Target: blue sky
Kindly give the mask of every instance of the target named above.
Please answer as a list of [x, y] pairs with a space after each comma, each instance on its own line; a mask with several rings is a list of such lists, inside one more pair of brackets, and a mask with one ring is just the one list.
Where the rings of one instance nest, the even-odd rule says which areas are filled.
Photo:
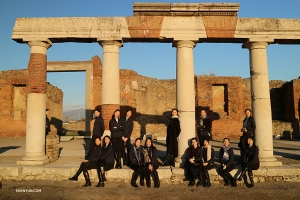
[[[11, 40], [11, 34], [16, 18], [37, 17], [96, 17], [119, 16], [133, 16], [133, 2], [146, 2], [144, 1], [118, 0], [4, 0], [0, 0], [0, 71], [14, 69], [26, 69], [29, 59], [30, 47], [25, 44], [19, 44]], [[172, 44], [146, 43], [125, 43], [120, 50], [120, 69], [131, 69], [137, 71], [139, 74], [160, 79], [174, 79], [176, 75], [176, 49], [172, 48]], [[198, 43], [194, 50], [194, 56], [195, 74], [200, 75], [208, 74], [212, 71], [218, 76], [240, 76], [244, 78], [249, 77], [249, 50], [241, 48], [241, 44], [210, 44]], [[225, 2], [240, 3], [240, 9], [237, 17], [246, 18], [296, 18], [300, 19], [300, 0], [279, 0], [275, 1], [271, 0], [240, 0], [242, 1], [230, 0], [216, 1], [206, 0], [202, 1], [184, 0], [174, 1], [152, 0], [148, 2], [188, 3], [211, 2]], [[280, 45], [274, 44], [267, 48], [268, 57], [269, 75], [269, 80], [281, 80], [288, 81], [300, 77], [300, 45]], [[85, 100], [85, 72], [66, 72], [64, 73], [47, 73], [47, 81], [63, 90], [64, 94], [64, 110], [73, 110], [81, 107], [84, 108]], [[90, 60], [94, 55], [98, 55], [102, 60], [102, 47], [97, 43], [88, 44], [76, 43], [55, 43], [48, 51], [48, 61], [81, 61]]]

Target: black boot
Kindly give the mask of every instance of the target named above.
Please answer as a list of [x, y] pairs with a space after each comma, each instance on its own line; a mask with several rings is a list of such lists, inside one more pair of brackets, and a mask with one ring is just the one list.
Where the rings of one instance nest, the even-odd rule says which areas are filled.
[[126, 154], [127, 153], [123, 153], [121, 157], [122, 157], [122, 162], [123, 166], [126, 166], [127, 165]]
[[149, 189], [151, 186], [150, 173], [151, 172], [147, 172], [146, 175], [146, 185]]
[[121, 161], [122, 154], [120, 151], [118, 154], [118, 169], [121, 169], [122, 168]]
[[195, 179], [193, 178], [189, 181], [188, 186], [194, 186], [195, 184]]
[[253, 188], [254, 186], [253, 175], [252, 170], [250, 171], [248, 171], [248, 175], [250, 180], [250, 186], [248, 187]]
[[152, 174], [152, 176], [154, 183], [154, 188], [159, 188], [160, 186], [160, 182], [159, 178], [158, 173], [157, 171], [154, 171], [150, 174]]
[[139, 174], [135, 172], [133, 172], [131, 180], [131, 186], [132, 186], [136, 188], [139, 186], [136, 184], [137, 177], [138, 179]]
[[230, 180], [232, 188], [233, 187], [237, 187], [237, 183], [235, 179], [231, 179], [233, 180]]
[[228, 186], [231, 185], [231, 181], [225, 177], [224, 180], [224, 186]]
[[94, 187], [104, 187], [104, 178], [103, 180], [104, 168], [102, 167], [98, 168], [97, 167], [97, 172], [99, 181], [97, 185]]
[[84, 171], [83, 173], [86, 183], [82, 186], [85, 187], [91, 186], [91, 184], [88, 171]]
[[205, 187], [211, 187], [210, 179], [208, 171], [206, 171], [205, 174], [206, 184], [205, 182]]
[[189, 182], [188, 186], [194, 186], [196, 182], [197, 184], [198, 182], [198, 175], [196, 170], [193, 166], [193, 168], [190, 169], [192, 170], [190, 170], [193, 177], [191, 181]]
[[145, 186], [144, 180], [145, 178], [145, 174], [142, 172], [141, 171], [140, 178], [140, 184], [141, 186]]
[[77, 181], [78, 179], [79, 174], [80, 175], [83, 170], [82, 171], [82, 166], [80, 166], [78, 170], [74, 176], [68, 179], [69, 180], [73, 181]]
[[240, 181], [241, 181], [245, 174], [247, 170], [247, 167], [244, 167], [240, 175], [237, 180]]
[[161, 166], [165, 166], [169, 165], [169, 160], [171, 156], [171, 154], [167, 153], [167, 154], [164, 160], [161, 164]]
[[118, 169], [118, 153], [114, 153], [115, 163], [115, 168]]

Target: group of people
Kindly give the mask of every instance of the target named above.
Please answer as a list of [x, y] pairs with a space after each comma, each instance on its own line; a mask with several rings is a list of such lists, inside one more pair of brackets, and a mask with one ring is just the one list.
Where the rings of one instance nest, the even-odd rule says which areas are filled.
[[[142, 138], [136, 138], [133, 146], [131, 147], [130, 138], [133, 128], [133, 122], [131, 118], [132, 113], [131, 109], [127, 110], [125, 118], [120, 118], [120, 110], [115, 111], [109, 123], [109, 128], [112, 136], [105, 136], [101, 144], [101, 138], [104, 132], [104, 125], [102, 117], [100, 115], [100, 110], [96, 109], [94, 112], [96, 118], [94, 123], [93, 136], [91, 142], [90, 149], [86, 159], [81, 164], [75, 175], [68, 179], [77, 181], [79, 175], [83, 172], [86, 182], [83, 186], [91, 186], [88, 170], [93, 169], [97, 169], [99, 181], [96, 187], [104, 187], [105, 175], [105, 171], [115, 168], [122, 168], [121, 161], [123, 157], [123, 165], [127, 164], [133, 171], [131, 182], [132, 187], [138, 187], [136, 181], [140, 176], [140, 185], [143, 186], [146, 178], [146, 186], [151, 187], [151, 176], [154, 183], [154, 188], [160, 188], [160, 183], [157, 171], [158, 167], [170, 165], [170, 157], [174, 158], [178, 156], [178, 141], [180, 137], [181, 128], [177, 109], [172, 109], [172, 115], [168, 122], [166, 142], [167, 150], [167, 155], [161, 164], [157, 158], [157, 149], [153, 146], [153, 142], [151, 138], [147, 138], [143, 147], [141, 146]], [[200, 116], [196, 123], [197, 132], [196, 137], [191, 139], [191, 146], [187, 148], [185, 167], [187, 175], [190, 179], [189, 186], [196, 186], [210, 187], [211, 183], [208, 171], [214, 168], [215, 155], [214, 150], [209, 143], [211, 136], [212, 121], [207, 115], [204, 109], [200, 111]], [[250, 181], [250, 187], [254, 187], [253, 176], [252, 170], [259, 169], [258, 148], [254, 145], [255, 129], [255, 122], [250, 109], [245, 110], [246, 117], [243, 122], [242, 130], [243, 134], [240, 139], [239, 145], [241, 153], [241, 160], [242, 170], [237, 180], [244, 178], [247, 171]], [[223, 141], [224, 146], [219, 150], [219, 158], [221, 166], [217, 169], [218, 173], [224, 180], [224, 185], [236, 187], [237, 183], [230, 173], [235, 167], [234, 153], [231, 147], [229, 138], [224, 138]]]

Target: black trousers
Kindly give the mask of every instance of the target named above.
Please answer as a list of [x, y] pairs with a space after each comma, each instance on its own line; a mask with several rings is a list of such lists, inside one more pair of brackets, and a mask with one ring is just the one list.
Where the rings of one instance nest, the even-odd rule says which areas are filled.
[[80, 167], [82, 167], [82, 170], [85, 172], [92, 169], [97, 169], [97, 162], [82, 162]]
[[132, 168], [137, 175], [137, 177], [140, 176], [142, 176], [139, 178], [144, 177], [145, 177], [146, 173], [146, 167], [143, 165], [141, 166], [133, 164], [131, 166], [131, 170]]
[[252, 172], [252, 170], [257, 170], [259, 167], [259, 163], [255, 163], [255, 162], [248, 161], [246, 164], [246, 166], [248, 170], [249, 173], [249, 171]]
[[200, 174], [201, 175], [205, 173], [209, 170], [214, 168], [214, 165], [211, 165], [203, 166], [203, 164], [200, 164], [199, 168]]
[[233, 178], [231, 174], [230, 175], [230, 170], [231, 172], [234, 168], [235, 170], [235, 166], [236, 165], [232, 164], [227, 167], [226, 168], [224, 171], [223, 166], [222, 166], [217, 170], [221, 177], [224, 178], [224, 177], [230, 180], [233, 180]]
[[114, 163], [107, 163], [103, 160], [101, 160], [98, 162], [98, 166], [100, 167], [104, 167], [104, 170], [107, 171], [108, 171], [114, 168]]
[[127, 148], [127, 152], [128, 154], [130, 147], [131, 149], [131, 139], [129, 136], [127, 140], [125, 144], [124, 142], [124, 148]]
[[117, 153], [124, 153], [124, 140], [123, 142], [122, 137], [113, 137], [111, 138], [112, 142], [112, 145], [114, 149], [114, 152]]

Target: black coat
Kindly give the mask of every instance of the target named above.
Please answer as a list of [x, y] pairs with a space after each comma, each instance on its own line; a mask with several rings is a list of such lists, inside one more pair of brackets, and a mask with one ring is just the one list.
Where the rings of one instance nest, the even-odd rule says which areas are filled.
[[[196, 128], [197, 126], [198, 132], [197, 130], [198, 136], [204, 136], [211, 135], [212, 124], [212, 120], [209, 117], [203, 118], [200, 117], [197, 121]], [[201, 125], [201, 120], [203, 120], [203, 125]]]
[[118, 122], [117, 122], [115, 118], [112, 118], [109, 123], [109, 128], [111, 133], [111, 137], [122, 137], [123, 135], [124, 125], [124, 121], [123, 119], [119, 119]]
[[[129, 159], [131, 164], [140, 166], [140, 165], [144, 164], [144, 158], [143, 151], [142, 153], [143, 147], [141, 146], [140, 145], [139, 149], [137, 149], [137, 155], [136, 157], [135, 150], [133, 150], [137, 147], [135, 145], [134, 147], [130, 149], [129, 154]], [[138, 162], [137, 156], [138, 156], [139, 156], [140, 160]]]
[[[159, 164], [157, 157], [157, 151], [156, 147], [152, 146], [153, 147], [144, 147], [143, 150], [144, 158], [144, 162], [146, 165], [151, 164], [152, 166], [156, 165], [160, 165]], [[146, 162], [148, 161], [145, 159], [145, 152], [147, 152], [150, 159], [150, 162]]]
[[209, 160], [207, 160], [207, 148], [202, 147], [201, 150], [201, 157], [200, 155], [201, 161], [202, 163], [206, 163], [207, 161], [208, 165], [214, 165], [214, 150], [215, 149], [211, 148], [211, 159]]
[[127, 119], [127, 120], [126, 122], [126, 117], [123, 119], [125, 123], [124, 127], [123, 136], [126, 138], [130, 138], [131, 135], [133, 130], [133, 119], [132, 121], [131, 117]]
[[47, 136], [50, 131], [50, 121], [47, 115], [46, 116], [46, 125], [45, 123], [46, 129], [46, 134]]
[[180, 122], [179, 119], [174, 117], [175, 118], [171, 118], [168, 123], [167, 130], [166, 144], [167, 146], [167, 153], [168, 153], [175, 156], [175, 158], [178, 154], [178, 144], [177, 137], [179, 137], [181, 130], [180, 126]]
[[197, 163], [201, 163], [201, 147], [199, 146], [195, 149], [193, 145], [190, 145], [192, 146], [188, 147], [186, 155], [186, 161], [189, 162], [189, 159], [194, 157], [195, 158], [195, 162]]
[[253, 146], [247, 148], [246, 153], [247, 161], [250, 162], [258, 164], [261, 162], [259, 162], [259, 158], [258, 156], [259, 152], [258, 148], [254, 145], [251, 145]]
[[103, 136], [104, 130], [104, 124], [103, 119], [100, 115], [99, 117], [96, 117], [94, 123], [93, 132], [93, 136], [96, 136], [101, 138]]
[[101, 155], [99, 159], [100, 161], [104, 161], [107, 165], [107, 163], [114, 164], [114, 150], [112, 145], [110, 143], [109, 145], [101, 148], [102, 150], [102, 151]]
[[231, 147], [228, 151], [229, 156], [229, 160], [223, 160], [224, 150], [224, 148], [221, 148], [219, 152], [219, 158], [221, 166], [223, 166], [223, 164], [225, 164], [227, 168], [229, 165], [233, 165], [231, 164], [235, 165], [234, 157], [234, 153], [232, 148]]
[[95, 163], [99, 160], [102, 153], [101, 145], [94, 145], [96, 146], [92, 149], [91, 150], [91, 151], [87, 159], [89, 162], [95, 162]]
[[[247, 124], [245, 128], [247, 129], [247, 132], [244, 132], [243, 136], [244, 135], [250, 135], [254, 136], [255, 135], [255, 131], [256, 127], [255, 121], [253, 116], [250, 116], [247, 122]], [[246, 117], [243, 121], [243, 125], [244, 127], [244, 123], [247, 118]]]

